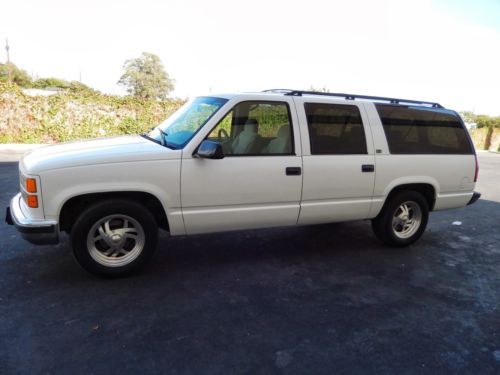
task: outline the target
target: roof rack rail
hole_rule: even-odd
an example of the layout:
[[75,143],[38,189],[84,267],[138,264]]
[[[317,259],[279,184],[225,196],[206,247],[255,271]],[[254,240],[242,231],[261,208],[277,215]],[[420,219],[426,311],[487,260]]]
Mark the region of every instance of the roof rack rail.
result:
[[282,93],[289,96],[315,95],[322,96],[342,97],[347,100],[364,99],[380,101],[388,102],[392,104],[408,104],[425,105],[430,106],[433,108],[445,108],[438,103],[434,102],[412,100],[396,98],[374,96],[339,93],[320,92],[314,91],[293,90],[287,89],[272,89],[270,90],[266,90],[263,92],[269,92]]
[[261,92],[278,93],[286,93],[284,94],[290,93],[297,90],[285,89],[281,89],[277,88],[279,89],[270,89],[264,90]]

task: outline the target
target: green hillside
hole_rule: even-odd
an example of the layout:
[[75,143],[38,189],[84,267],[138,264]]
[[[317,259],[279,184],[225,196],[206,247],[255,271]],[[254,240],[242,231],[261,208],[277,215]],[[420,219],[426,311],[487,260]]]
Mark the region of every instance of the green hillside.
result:
[[117,96],[105,95],[89,89],[65,90],[50,96],[26,96],[16,84],[0,83],[0,143],[51,143],[103,136],[141,133],[161,122],[183,104],[184,100],[174,99],[159,100],[151,99],[144,99],[128,96],[123,97]]

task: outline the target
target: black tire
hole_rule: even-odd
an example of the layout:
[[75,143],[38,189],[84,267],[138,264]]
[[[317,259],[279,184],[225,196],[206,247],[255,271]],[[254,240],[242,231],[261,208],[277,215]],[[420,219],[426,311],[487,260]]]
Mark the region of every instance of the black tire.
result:
[[125,276],[142,267],[155,251],[158,238],[158,225],[153,215],[147,208],[136,202],[123,199],[110,199],[97,202],[82,212],[74,224],[71,231],[71,242],[74,256],[81,267],[90,273],[102,276],[113,277]]
[[[372,228],[376,236],[384,243],[390,246],[400,247],[410,245],[419,239],[425,230],[428,221],[429,211],[427,200],[419,192],[413,191],[400,191],[391,196],[384,206],[382,210],[377,217],[372,220]],[[413,211],[413,218],[420,216],[419,224],[414,226],[405,233],[404,229],[409,221],[402,220],[407,217],[401,208],[404,204],[411,209],[409,211],[411,216]],[[396,222],[396,227],[393,227],[393,217]],[[402,224],[397,223],[399,218]],[[412,222],[417,222],[417,219]],[[399,214],[397,218],[394,217]]]

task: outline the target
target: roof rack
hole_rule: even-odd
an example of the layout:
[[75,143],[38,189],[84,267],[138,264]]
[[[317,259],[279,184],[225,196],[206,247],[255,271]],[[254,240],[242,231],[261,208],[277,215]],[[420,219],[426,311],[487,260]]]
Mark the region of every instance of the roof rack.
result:
[[279,89],[270,89],[264,90],[261,92],[270,93],[283,94],[287,95],[292,92],[297,91],[295,90],[287,89],[283,89],[277,88]]
[[272,89],[270,90],[264,90],[264,92],[268,92],[281,93],[285,95],[291,96],[314,95],[323,96],[342,97],[347,100],[364,99],[388,102],[392,104],[411,104],[431,106],[433,108],[445,108],[438,103],[434,102],[412,100],[396,98],[382,97],[377,96],[361,95],[341,93],[331,93],[327,92],[307,91],[300,90],[282,89]]

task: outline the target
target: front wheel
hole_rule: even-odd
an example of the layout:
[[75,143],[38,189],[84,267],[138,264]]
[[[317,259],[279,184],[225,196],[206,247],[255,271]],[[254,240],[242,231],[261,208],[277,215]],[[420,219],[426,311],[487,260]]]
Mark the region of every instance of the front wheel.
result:
[[418,240],[425,230],[428,220],[429,210],[427,201],[421,194],[415,191],[403,191],[393,195],[376,218],[372,220],[372,227],[377,237],[386,244],[392,246],[406,246]]
[[151,212],[141,205],[133,201],[117,199],[97,202],[84,211],[78,218],[73,226],[71,233],[71,239],[74,255],[79,264],[90,273],[106,276],[121,276],[128,274],[142,266],[155,250],[158,236],[158,226]]

